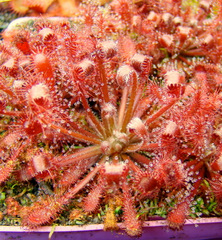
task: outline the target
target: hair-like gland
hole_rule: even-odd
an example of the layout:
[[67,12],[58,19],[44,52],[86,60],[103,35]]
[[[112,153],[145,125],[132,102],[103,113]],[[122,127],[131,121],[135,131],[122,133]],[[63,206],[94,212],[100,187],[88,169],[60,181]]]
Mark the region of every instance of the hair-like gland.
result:
[[93,158],[91,159],[84,159],[84,161],[80,161],[77,163],[73,165],[68,167],[68,169],[65,169],[62,175],[57,183],[58,186],[61,187],[68,187],[73,184],[75,184],[78,180],[88,169],[95,161]]
[[41,36],[44,43],[47,42],[51,41],[55,41],[57,40],[56,37],[54,30],[48,27],[46,27],[42,28],[39,32],[40,37]]
[[149,57],[141,54],[135,53],[137,54],[134,54],[132,58],[129,60],[131,60],[131,64],[134,68],[136,70],[139,72],[142,72],[144,74],[148,74],[150,71],[152,67],[152,57]]
[[4,64],[1,65],[1,70],[6,73],[6,72],[10,74],[8,75],[15,76],[16,76],[18,67],[18,62],[16,58],[15,57],[11,57],[7,59],[4,63]]
[[126,228],[126,231],[129,236],[138,236],[142,234],[142,228],[140,220],[137,219],[136,212],[135,208],[133,206],[132,197],[129,190],[129,185],[128,187],[126,183],[123,183],[122,187],[123,193],[123,208],[124,214],[123,212],[124,220],[124,224]]
[[87,196],[83,201],[83,207],[84,211],[89,212],[94,212],[99,205],[99,202],[102,196],[102,194],[104,190],[104,185],[103,181],[99,181],[99,184],[92,188]]
[[2,183],[6,181],[6,180],[10,175],[13,171],[15,167],[14,164],[14,162],[9,160],[10,161],[5,162],[7,163],[2,163],[0,166],[0,183]]
[[7,214],[10,216],[15,216],[13,217],[20,216],[20,213],[21,207],[17,201],[12,197],[8,197],[5,201],[7,208]]
[[158,180],[151,176],[151,173],[148,171],[144,172],[139,172],[137,173],[135,181],[138,186],[138,190],[142,192],[143,195],[148,195],[152,192],[156,190],[159,186]]
[[217,173],[211,173],[212,177],[212,180],[210,181],[211,187],[216,198],[217,199],[218,209],[220,209],[222,205],[222,179],[221,174]]
[[43,75],[46,79],[49,78],[53,78],[53,71],[52,66],[50,62],[49,58],[46,54],[42,53],[38,53],[33,56],[33,63],[35,67],[35,68],[38,72],[43,73]]
[[220,154],[211,164],[211,168],[215,171],[222,171],[222,154]]
[[16,47],[26,55],[30,55],[31,53],[30,45],[29,40],[29,32],[25,30],[21,30],[21,32],[15,34],[14,39],[13,37],[13,41]]
[[29,100],[31,107],[33,104],[33,111],[39,112],[43,111],[43,112],[50,107],[51,102],[52,104],[52,99],[50,95],[50,91],[46,84],[40,83],[38,84],[36,84],[31,87],[27,94],[27,99]]
[[28,142],[29,141],[24,141],[16,150],[12,150],[11,156],[7,159],[6,163],[2,163],[0,166],[0,183],[2,183],[6,181],[6,180],[10,175],[13,171],[17,163],[17,158],[25,147]]
[[110,40],[108,41],[100,42],[98,48],[100,53],[99,54],[101,58],[111,58],[117,54],[117,46],[115,42]]
[[58,214],[62,209],[59,207],[57,206],[60,206],[60,202],[55,199],[52,199],[51,201],[50,197],[49,197],[45,199],[37,202],[32,205],[29,209],[24,209],[25,213],[20,213],[23,214],[24,214],[23,220],[22,222],[23,226],[29,226],[30,229],[33,229],[40,225],[47,224],[49,224]]
[[44,171],[45,171],[51,167],[51,164],[49,155],[42,153],[38,153],[33,156],[29,162],[28,166],[29,174],[33,177],[38,174],[43,172]]
[[186,217],[188,213],[189,206],[188,202],[185,201],[177,205],[175,209],[170,212],[167,217],[167,221],[170,228],[177,229],[179,229],[184,225]]

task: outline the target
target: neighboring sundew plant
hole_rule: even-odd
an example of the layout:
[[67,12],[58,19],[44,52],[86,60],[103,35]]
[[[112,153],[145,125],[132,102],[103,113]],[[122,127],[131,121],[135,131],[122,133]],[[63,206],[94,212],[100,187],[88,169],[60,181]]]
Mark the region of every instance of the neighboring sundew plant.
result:
[[34,1],[28,0],[0,0],[0,3],[6,4],[2,6],[4,6],[13,12],[14,12],[20,15],[39,16],[63,16],[68,17],[73,16],[73,14],[77,12],[79,2],[74,0],[32,0]]
[[[141,236],[143,216],[137,212],[141,201],[161,199],[161,204],[166,207],[168,225],[176,230],[182,227],[193,208],[194,201],[200,194],[202,198],[216,197],[217,205],[217,212],[221,212],[222,200],[222,126],[221,105],[222,101],[221,86],[221,29],[220,22],[221,12],[220,5],[201,1],[197,7],[196,13],[188,6],[182,6],[180,1],[152,1],[151,5],[142,1],[136,5],[126,0],[114,0],[106,11],[90,4],[81,7],[81,13],[76,19],[51,21],[44,19],[36,20],[33,25],[22,29],[4,32],[4,39],[0,45],[0,81],[1,149],[0,181],[3,186],[11,178],[26,182],[34,179],[47,194],[40,193],[35,202],[28,206],[22,206],[13,198],[7,199],[9,215],[22,217],[22,225],[31,229],[51,223],[77,198],[83,210],[72,210],[71,218],[82,214],[78,212],[92,213],[105,206],[107,208],[104,222],[106,230],[118,229],[115,210],[122,205],[122,218],[127,233],[131,236]],[[170,203],[173,207],[167,209]]]

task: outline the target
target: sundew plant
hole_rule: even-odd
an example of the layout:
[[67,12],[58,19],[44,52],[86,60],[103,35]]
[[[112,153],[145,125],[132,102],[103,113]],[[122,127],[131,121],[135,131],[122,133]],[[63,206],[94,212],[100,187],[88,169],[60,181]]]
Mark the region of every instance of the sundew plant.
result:
[[52,19],[38,18],[29,24],[5,31],[0,46],[0,118],[1,122],[0,159],[0,182],[3,190],[12,179],[24,185],[33,182],[37,184],[36,195],[29,204],[25,205],[16,196],[6,198],[7,207],[3,213],[20,217],[23,226],[31,229],[52,223],[71,206],[75,210],[74,202],[78,202],[82,212],[93,213],[106,206],[105,217],[105,229],[117,229],[116,209],[120,206],[122,212],[118,218],[123,221],[126,232],[131,236],[138,236],[142,234],[143,215],[138,210],[141,202],[155,201],[157,205],[161,202],[165,212],[168,225],[175,230],[181,228],[190,214],[195,212],[194,201],[214,201],[215,211],[220,215],[222,204],[222,118],[221,114],[222,90],[221,56],[222,50],[221,1],[182,2],[178,0],[156,1],[147,1],[113,0],[108,6],[100,7],[91,3],[80,4],[77,15],[70,19]]

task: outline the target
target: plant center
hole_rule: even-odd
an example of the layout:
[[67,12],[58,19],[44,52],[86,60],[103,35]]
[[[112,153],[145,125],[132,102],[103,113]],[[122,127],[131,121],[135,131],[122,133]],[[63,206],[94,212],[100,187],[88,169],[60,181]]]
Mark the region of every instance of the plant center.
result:
[[104,141],[101,144],[101,148],[104,154],[109,155],[111,155],[115,153],[120,153],[123,149],[128,143],[128,139],[129,141],[127,134],[116,130],[114,130],[112,136],[108,138]]

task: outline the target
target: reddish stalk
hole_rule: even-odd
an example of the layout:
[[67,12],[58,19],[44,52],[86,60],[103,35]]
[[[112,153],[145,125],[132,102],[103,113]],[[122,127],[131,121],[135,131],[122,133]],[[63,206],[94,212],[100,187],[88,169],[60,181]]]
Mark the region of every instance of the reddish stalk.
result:
[[124,115],[126,107],[128,96],[129,89],[128,86],[125,86],[122,93],[121,101],[118,115],[118,129],[120,130],[122,126],[123,122]]
[[123,122],[121,131],[124,132],[126,131],[127,124],[128,124],[133,114],[133,109],[135,102],[136,95],[137,89],[137,85],[138,81],[137,76],[135,72],[132,72],[131,76],[129,77],[132,77],[132,82],[130,98],[127,110],[126,111]]
[[84,148],[79,150],[73,154],[71,154],[67,156],[62,156],[55,159],[55,164],[61,166],[65,166],[69,164],[75,164],[73,163],[78,162],[84,159],[90,158],[101,154],[100,146],[96,145],[97,146],[92,146]]
[[107,79],[105,71],[104,66],[101,59],[99,58],[97,58],[97,60],[99,72],[100,77],[101,81],[101,88],[103,96],[103,98],[102,98],[106,103],[110,102],[109,94],[108,92]]
[[66,135],[71,136],[78,140],[82,142],[88,142],[96,144],[100,144],[101,142],[101,140],[96,139],[92,137],[83,135],[84,134],[74,132],[70,130],[68,130],[60,126],[58,126],[52,123],[45,119],[41,119],[41,122],[45,124],[52,129],[56,130]]
[[96,139],[100,137],[99,136],[89,131],[91,130],[89,129],[86,130],[85,127],[86,127],[85,125],[83,129],[81,126],[80,126],[75,123],[77,122],[70,122],[70,126],[75,130],[82,133],[84,135],[89,136]]
[[129,153],[139,150],[137,149],[141,150],[145,150],[149,151],[152,150],[156,149],[155,150],[159,148],[159,147],[158,143],[151,143],[143,144],[139,143],[137,144],[132,144],[128,146],[123,149],[123,152]]
[[14,169],[16,165],[17,162],[16,161],[17,158],[22,151],[27,145],[27,143],[31,140],[27,139],[26,141],[22,143],[20,147],[15,151],[13,152],[11,157],[7,160],[6,164],[3,164],[5,166],[1,166],[2,164],[0,165],[0,183],[3,183],[9,176]]
[[[105,103],[109,103],[110,101],[109,93],[108,89],[107,78],[104,66],[101,59],[99,57],[97,58],[99,73],[101,81],[101,85],[102,95],[103,95],[102,99]],[[112,133],[112,127],[114,124],[114,122],[112,118],[109,118],[107,119],[102,116],[102,120],[104,124],[105,129],[106,137],[110,136]]]
[[169,109],[176,103],[178,99],[172,99],[168,104],[162,107],[150,117],[148,117],[145,121],[145,125],[148,125],[149,124],[158,118]]
[[149,164],[150,160],[151,159],[149,159],[145,156],[135,152],[134,153],[130,153],[130,156],[135,160],[137,160],[135,161],[141,164],[147,164],[145,165]]
[[0,112],[0,115],[13,116],[18,117],[22,115],[22,112],[16,111],[8,111],[2,110],[4,111]]
[[205,50],[199,49],[191,49],[193,50],[189,50],[184,53],[188,56],[205,56],[206,54],[207,53],[203,51]]
[[124,154],[122,156],[124,160],[124,161],[128,161],[128,162],[130,169],[131,169],[135,172],[137,172],[141,171],[139,167],[135,165],[135,164],[128,155]]
[[104,156],[99,162],[97,166],[83,179],[79,182],[73,187],[69,189],[65,195],[61,197],[60,203],[63,205],[68,204],[70,199],[73,198],[76,193],[77,193],[88,184],[98,172],[101,168],[103,164],[106,160],[106,156]]
[[104,136],[105,131],[101,124],[101,122],[96,118],[91,109],[89,106],[89,105],[85,97],[85,95],[83,90],[80,85],[79,87],[81,91],[81,97],[82,103],[87,113],[87,114],[92,122],[95,129],[97,131],[103,136]]
[[0,85],[0,89],[10,96],[12,97],[16,97],[14,93],[10,90],[5,87],[1,82]]

